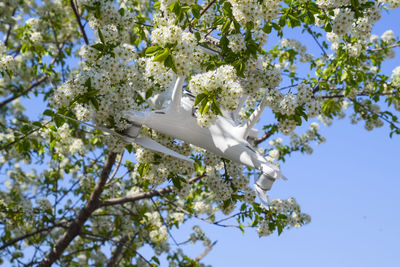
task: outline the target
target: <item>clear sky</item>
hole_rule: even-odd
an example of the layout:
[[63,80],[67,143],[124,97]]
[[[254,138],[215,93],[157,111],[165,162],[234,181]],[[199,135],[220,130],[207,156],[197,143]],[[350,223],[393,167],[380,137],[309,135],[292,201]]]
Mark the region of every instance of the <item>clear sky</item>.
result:
[[[314,151],[313,155],[293,154],[282,166],[282,171],[290,180],[276,182],[270,193],[271,198],[282,198],[295,197],[304,212],[312,215],[312,222],[306,226],[285,231],[279,238],[276,234],[268,237],[258,238],[257,232],[249,228],[244,235],[238,230],[223,228],[205,224],[198,220],[192,221],[201,226],[213,241],[218,239],[218,242],[202,262],[216,266],[255,266],[354,267],[400,267],[400,136],[389,137],[389,126],[369,132],[364,129],[363,124],[353,125],[346,119],[335,121],[331,127],[321,127],[322,134],[327,137],[327,143],[320,145],[313,145]],[[387,29],[392,29],[396,36],[400,36],[400,10],[398,9],[388,15],[383,11],[383,19],[373,28],[373,33],[380,35]],[[394,67],[400,65],[400,49],[396,48],[396,59],[388,61],[384,68],[385,73],[390,74]],[[173,233],[178,242],[185,240],[187,231],[192,225],[187,226]],[[203,251],[202,246],[191,248],[181,247],[190,255],[196,257]],[[315,46],[307,41],[306,45]],[[275,40],[271,36],[270,43]],[[302,37],[301,41],[308,40]]]

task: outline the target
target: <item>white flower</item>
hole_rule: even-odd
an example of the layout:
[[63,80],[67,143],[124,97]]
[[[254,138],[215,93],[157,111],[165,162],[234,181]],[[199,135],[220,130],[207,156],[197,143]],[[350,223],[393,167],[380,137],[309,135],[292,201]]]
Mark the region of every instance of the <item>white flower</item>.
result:
[[274,159],[278,159],[280,157],[280,153],[277,149],[273,149],[269,151],[269,156]]
[[315,122],[313,122],[312,124],[311,122],[310,128],[316,131],[320,130],[319,129],[319,124]]

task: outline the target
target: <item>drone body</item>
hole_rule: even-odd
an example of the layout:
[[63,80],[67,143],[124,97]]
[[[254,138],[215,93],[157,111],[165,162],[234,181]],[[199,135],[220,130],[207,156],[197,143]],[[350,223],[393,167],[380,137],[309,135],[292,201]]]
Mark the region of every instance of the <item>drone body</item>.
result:
[[[256,132],[253,127],[260,117],[262,112],[265,107],[259,107],[245,124],[238,124],[232,119],[222,116],[218,116],[216,122],[206,129],[199,126],[193,112],[194,106],[194,100],[188,95],[182,96],[182,89],[184,81],[184,77],[178,77],[170,93],[171,99],[167,108],[159,110],[142,112],[140,111],[129,111],[124,117],[134,125],[126,133],[133,138],[139,134],[140,125],[144,125],[164,134],[197,146],[205,149],[217,155],[243,165],[260,170],[262,172],[256,183],[257,190],[264,192],[270,189],[275,179],[280,179],[282,176],[280,169],[270,163],[258,152],[253,147],[247,139]],[[166,103],[159,103],[160,107]]]
[[114,135],[118,136],[128,143],[136,143],[148,149],[175,157],[186,161],[193,162],[193,160],[162,145],[149,137],[139,135],[142,124],[166,135],[186,142],[195,145],[224,158],[243,165],[260,170],[262,172],[255,183],[255,190],[261,201],[263,206],[268,207],[268,199],[265,191],[270,190],[273,184],[276,179],[284,178],[279,169],[267,161],[248,141],[257,137],[258,131],[253,127],[259,119],[266,106],[265,101],[261,103],[249,118],[246,123],[238,123],[236,119],[241,106],[245,103],[246,96],[242,97],[241,103],[235,112],[228,113],[223,111],[224,116],[218,116],[214,124],[207,128],[200,127],[194,114],[194,96],[187,94],[182,97],[182,90],[184,82],[184,77],[178,77],[173,88],[159,95],[154,96],[147,101],[153,109],[162,108],[154,111],[131,111],[126,113],[124,117],[131,123],[131,127],[126,130],[121,134],[110,129],[99,126],[95,126],[83,121],[78,121],[69,117],[65,117]]

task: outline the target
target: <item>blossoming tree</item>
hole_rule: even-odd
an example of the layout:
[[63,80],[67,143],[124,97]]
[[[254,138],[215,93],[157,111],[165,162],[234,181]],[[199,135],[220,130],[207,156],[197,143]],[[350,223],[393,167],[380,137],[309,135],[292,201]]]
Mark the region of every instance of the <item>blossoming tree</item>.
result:
[[[0,126],[1,130],[0,241],[0,260],[18,265],[52,265],[141,266],[160,265],[160,259],[167,260],[171,266],[197,266],[213,244],[197,225],[185,244],[203,242],[206,251],[194,260],[186,256],[176,244],[170,231],[189,221],[201,220],[217,226],[238,228],[245,232],[254,227],[260,236],[307,224],[310,220],[293,198],[271,200],[268,206],[259,205],[249,179],[258,172],[217,156],[205,150],[142,126],[139,133],[181,154],[194,159],[195,164],[146,149],[134,143],[126,143],[117,135],[110,135],[78,122],[82,121],[123,134],[131,126],[124,115],[131,110],[141,111],[164,108],[170,97],[168,91],[178,75],[185,77],[184,90],[193,96],[193,115],[201,127],[210,127],[218,117],[235,113],[237,123],[245,123],[258,107],[265,105],[274,119],[270,121],[261,121],[263,134],[250,140],[272,164],[278,164],[294,151],[312,153],[311,142],[324,143],[317,123],[313,122],[305,133],[297,134],[295,128],[317,118],[326,123],[349,114],[353,123],[363,121],[367,130],[387,124],[393,134],[400,134],[396,111],[400,110],[400,67],[394,68],[392,76],[383,75],[381,68],[386,59],[394,57],[394,49],[400,45],[390,30],[379,37],[371,34],[372,25],[380,19],[382,9],[396,9],[400,4],[398,0],[369,1],[365,0],[280,0],[150,1],[66,0],[25,1],[7,0],[0,3],[0,29],[3,39],[0,45]],[[312,38],[319,50],[312,53],[298,40],[284,38],[289,27]],[[154,250],[153,257],[144,257],[140,252],[144,245]],[[279,36],[280,42],[266,47],[268,35]],[[282,135],[290,135],[290,141],[284,143]],[[227,218],[235,223],[226,225]]]

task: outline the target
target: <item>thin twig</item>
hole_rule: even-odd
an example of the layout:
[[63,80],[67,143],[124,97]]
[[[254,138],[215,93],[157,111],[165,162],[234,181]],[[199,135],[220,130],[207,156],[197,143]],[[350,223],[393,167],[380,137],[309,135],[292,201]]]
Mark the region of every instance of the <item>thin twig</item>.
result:
[[109,185],[111,181],[112,179],[113,181],[113,179],[117,173],[119,169],[123,158],[124,152],[123,150],[122,152],[115,168],[113,172],[110,176],[106,184],[107,185]]
[[[235,225],[230,225],[220,224],[219,222],[215,222],[209,219],[203,218],[182,208],[182,207],[177,206],[176,204],[163,197],[164,201],[168,202],[170,204],[182,212],[191,217],[193,217],[200,220],[210,224],[222,227],[229,227],[240,228],[239,226]],[[222,222],[224,220],[223,218]],[[181,242],[180,244],[182,244]]]
[[254,145],[257,146],[261,143],[263,142],[273,135],[276,131],[275,132],[275,127],[278,127],[275,125],[273,126],[272,126],[271,130],[270,130],[263,135],[263,136],[258,139],[254,140]]
[[216,245],[217,241],[214,241],[211,245],[207,247],[207,248],[202,254],[195,258],[195,261],[198,262],[202,259],[210,252],[212,248]]
[[83,26],[80,19],[80,16],[77,10],[76,6],[74,2],[74,0],[70,0],[70,3],[76,18],[78,24],[84,40],[86,45],[89,45],[88,37],[87,36]]
[[379,48],[372,49],[368,49],[367,51],[371,51],[374,52],[383,50],[389,48],[394,48],[400,46],[400,41],[397,42],[397,43],[383,47]]
[[200,18],[212,5],[213,4],[214,4],[216,0],[212,0],[200,13]]
[[180,246],[179,245],[169,230],[168,226],[164,219],[158,206],[153,199],[154,198],[150,198],[151,201],[155,207],[158,213],[159,214],[162,221],[162,222],[166,228],[169,235],[175,244],[176,246]]
[[[1,102],[0,103],[0,108],[7,104],[24,95],[25,95],[37,86],[38,86],[48,79],[48,75],[46,74],[40,78],[35,82],[30,84],[30,86],[26,89],[21,92],[21,93],[13,95],[13,96]],[[64,42],[60,44],[58,48],[58,52],[56,56],[54,57],[53,58],[49,65],[53,65],[56,61],[62,50],[64,46],[66,41],[64,41]]]
[[[4,43],[5,47],[7,47],[8,42],[11,32],[12,28],[12,24],[10,22],[9,27],[9,29],[8,29]],[[14,16],[16,12],[17,8],[14,8],[14,9],[11,16]]]
[[218,224],[222,222],[230,219],[235,217],[239,215],[246,214],[248,213],[246,212],[239,212],[237,213],[232,215],[217,221],[214,223]]
[[13,95],[13,96],[1,102],[0,103],[0,108],[9,103],[22,96],[26,94],[34,88],[42,83],[49,78],[48,77],[47,75],[44,75],[35,82],[31,84],[28,88],[21,92],[21,93]]
[[328,55],[324,47],[322,46],[317,38],[314,33],[308,25],[306,25],[304,26],[307,31],[312,37],[319,47],[325,56],[328,57]]
[[22,136],[11,142],[6,144],[1,147],[0,146],[0,151],[1,151],[8,148],[14,144],[25,138],[34,133],[43,128],[52,121],[48,121],[40,127],[37,128],[30,131]]
[[58,224],[54,224],[54,225],[39,229],[33,232],[28,233],[23,235],[8,242],[0,246],[0,250],[2,250],[9,246],[10,246],[20,241],[35,235],[43,232],[51,230],[57,227],[64,227],[65,225],[60,223]]
[[[127,196],[118,198],[114,198],[106,200],[104,200],[101,206],[109,206],[121,204],[130,202],[134,202],[143,199],[147,199],[151,198],[155,196],[161,196],[172,192],[174,188],[173,186],[169,186],[158,190],[154,190],[147,192],[139,193],[135,195],[131,196]],[[205,176],[204,174],[203,174],[190,179],[187,183],[191,184],[196,182]]]
[[116,263],[118,259],[122,252],[126,242],[129,240],[129,237],[126,235],[121,238],[121,239],[118,243],[116,248],[107,264],[107,267],[111,267],[116,266]]

